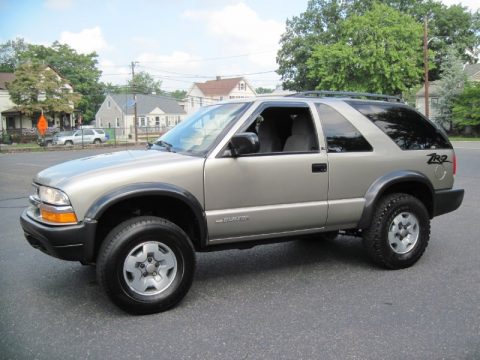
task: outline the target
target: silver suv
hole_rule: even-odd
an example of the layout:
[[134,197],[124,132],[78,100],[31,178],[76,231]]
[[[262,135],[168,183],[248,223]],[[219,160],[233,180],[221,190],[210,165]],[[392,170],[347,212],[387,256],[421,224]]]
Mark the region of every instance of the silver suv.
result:
[[457,209],[463,200],[464,190],[453,188],[456,160],[452,146],[443,132],[415,110],[391,97],[371,94],[337,94],[318,92],[306,92],[287,97],[275,97],[226,102],[206,107],[162,136],[146,150],[124,151],[72,161],[43,170],[34,179],[35,192],[31,197],[31,205],[21,216],[21,225],[30,244],[48,254],[66,260],[77,260],[84,264],[96,263],[98,280],[115,303],[129,312],[141,314],[163,311],[175,305],[185,296],[192,282],[195,266],[195,252],[239,248],[315,234],[318,239],[344,234],[362,236],[366,250],[375,263],[390,270],[412,266],[422,255],[430,238],[430,219]]
[[85,144],[100,144],[106,141],[106,135],[104,130],[98,129],[91,129],[87,128],[74,131],[68,131],[60,132],[54,135],[53,140],[53,145],[64,145]]

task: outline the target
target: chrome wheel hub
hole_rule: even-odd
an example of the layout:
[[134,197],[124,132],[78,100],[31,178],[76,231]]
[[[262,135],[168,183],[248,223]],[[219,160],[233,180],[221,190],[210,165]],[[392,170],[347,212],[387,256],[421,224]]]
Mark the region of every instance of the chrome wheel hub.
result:
[[154,241],[145,242],[135,247],[126,257],[123,267],[123,273],[125,281],[131,290],[142,295],[155,295],[161,293],[170,286],[176,276],[177,268],[177,263],[175,254],[168,246],[160,242]]
[[405,254],[412,250],[416,244],[419,238],[420,228],[418,220],[414,214],[407,212],[402,212],[394,218],[389,227],[388,236],[389,245],[394,252],[398,254]]

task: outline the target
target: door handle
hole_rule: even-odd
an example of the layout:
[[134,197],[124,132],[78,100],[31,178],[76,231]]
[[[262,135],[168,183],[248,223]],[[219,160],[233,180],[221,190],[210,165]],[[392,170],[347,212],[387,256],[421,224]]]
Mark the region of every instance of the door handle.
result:
[[315,173],[322,173],[327,172],[327,164],[325,163],[315,163],[317,164],[312,164],[312,172]]

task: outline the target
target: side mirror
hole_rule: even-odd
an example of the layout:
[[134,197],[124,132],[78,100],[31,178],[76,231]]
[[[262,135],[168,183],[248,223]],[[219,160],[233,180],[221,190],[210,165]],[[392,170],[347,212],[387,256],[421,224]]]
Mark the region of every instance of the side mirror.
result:
[[153,144],[154,143],[147,142],[146,147],[147,150],[152,148]]
[[229,144],[233,157],[237,157],[241,155],[248,154],[257,153],[259,150],[259,142],[257,134],[250,132],[241,133],[234,135],[231,139]]

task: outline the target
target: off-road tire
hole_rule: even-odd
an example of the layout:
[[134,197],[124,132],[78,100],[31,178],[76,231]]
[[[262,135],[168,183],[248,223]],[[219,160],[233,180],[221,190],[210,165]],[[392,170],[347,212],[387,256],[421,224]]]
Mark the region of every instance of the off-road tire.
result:
[[[133,218],[122,223],[113,229],[106,237],[100,248],[97,260],[97,279],[113,302],[126,311],[133,314],[147,314],[165,311],[180,302],[188,291],[192,283],[195,269],[195,255],[193,246],[187,234],[180,228],[171,222],[161,218],[150,216],[142,216]],[[158,294],[146,295],[138,293],[128,285],[124,275],[126,260],[134,249],[146,243],[159,242],[175,255],[176,271],[171,284]]]
[[[387,195],[380,200],[375,211],[369,228],[363,230],[363,243],[368,254],[374,263],[380,266],[390,269],[400,269],[409,267],[419,260],[427,247],[430,235],[430,218],[427,210],[422,202],[409,194],[397,193]],[[418,221],[418,239],[411,249],[407,253],[400,254],[394,251],[389,243],[388,234],[395,218],[404,213],[413,214]]]

